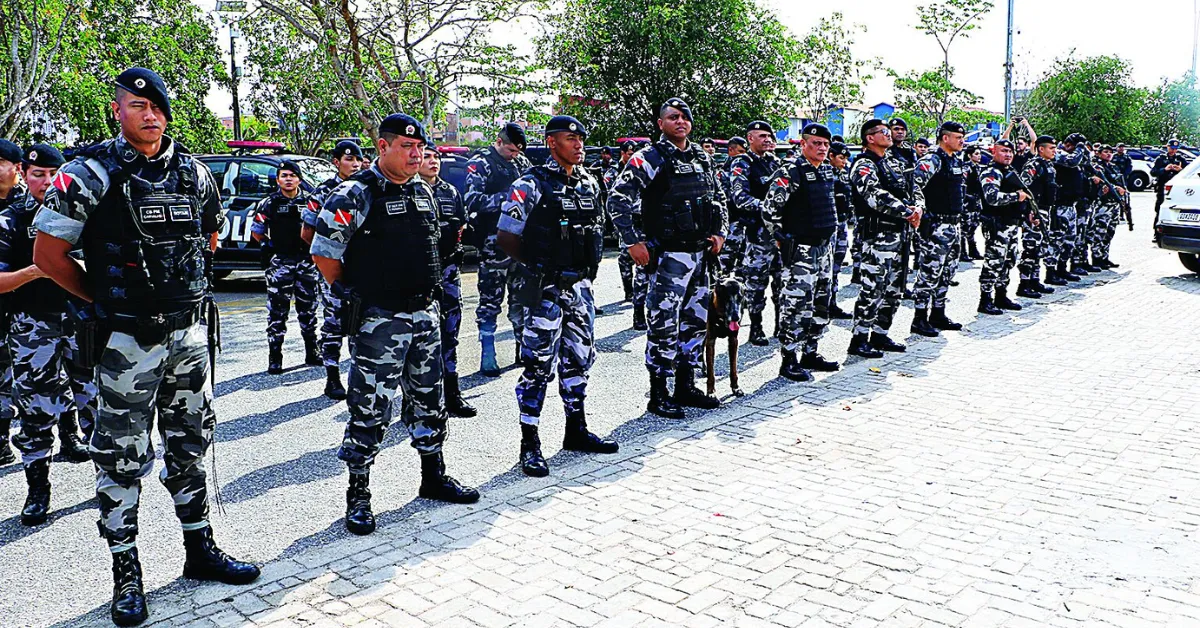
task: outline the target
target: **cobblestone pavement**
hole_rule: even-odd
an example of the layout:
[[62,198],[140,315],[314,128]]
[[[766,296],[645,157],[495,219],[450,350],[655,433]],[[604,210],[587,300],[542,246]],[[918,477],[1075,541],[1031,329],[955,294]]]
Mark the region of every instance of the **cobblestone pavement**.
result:
[[[368,538],[336,537],[267,562],[261,581],[248,588],[168,582],[151,594],[152,621],[164,626],[828,626],[1200,626],[1200,554],[1193,537],[1200,519],[1200,387],[1200,346],[1193,328],[1200,283],[1167,254],[1150,248],[1144,230],[1131,234],[1121,228],[1113,257],[1124,265],[1015,314],[967,320],[968,330],[935,339],[910,339],[909,353],[871,361],[858,360],[812,384],[770,384],[720,409],[624,440],[620,455],[554,457],[551,477],[536,481],[505,472],[487,483],[479,505],[405,509]],[[88,591],[93,611],[21,622],[30,624],[103,625],[103,591]],[[953,301],[974,303],[978,263],[950,293]],[[340,508],[340,476],[320,496]],[[827,353],[845,357],[842,338]],[[87,569],[102,570],[100,558],[88,558]],[[268,546],[275,529],[257,530]],[[640,402],[641,372],[633,387]],[[776,369],[775,360],[754,368]]]

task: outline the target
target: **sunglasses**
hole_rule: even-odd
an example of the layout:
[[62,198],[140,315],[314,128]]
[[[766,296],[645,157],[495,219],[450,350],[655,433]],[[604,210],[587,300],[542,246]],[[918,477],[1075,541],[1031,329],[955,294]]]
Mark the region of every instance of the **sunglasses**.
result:
[[886,127],[882,127],[875,130],[867,132],[867,136],[873,135],[879,133],[883,134],[890,137],[892,133],[890,129]]

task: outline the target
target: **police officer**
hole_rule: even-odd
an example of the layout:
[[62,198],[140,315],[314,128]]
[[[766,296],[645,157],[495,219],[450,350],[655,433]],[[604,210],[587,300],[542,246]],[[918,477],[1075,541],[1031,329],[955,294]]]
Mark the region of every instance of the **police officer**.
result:
[[13,400],[21,420],[21,431],[14,440],[22,455],[28,487],[28,494],[21,516],[22,525],[31,526],[43,524],[48,516],[50,495],[49,470],[54,424],[58,422],[63,456],[76,463],[91,459],[77,432],[76,409],[83,420],[85,432],[90,432],[94,419],[94,401],[96,394],[94,370],[76,368],[72,360],[75,356],[74,338],[64,330],[68,294],[33,264],[33,245],[36,232],[32,225],[34,216],[44,203],[45,192],[63,160],[61,153],[51,146],[36,143],[24,155],[24,178],[29,188],[23,202],[0,211],[0,287],[10,319],[8,346],[14,356]]
[[981,294],[977,312],[990,315],[1000,315],[1005,310],[1021,310],[1022,306],[1011,300],[1007,292],[1011,270],[1016,265],[1019,230],[1022,221],[1034,226],[1038,218],[1031,213],[1027,202],[1032,196],[1027,190],[1029,182],[1027,171],[1018,171],[1011,166],[1016,149],[1012,141],[1001,138],[992,148],[993,160],[981,173],[981,184],[986,242],[984,267],[980,277]]
[[1116,227],[1127,192],[1122,166],[1116,161],[1113,148],[1104,144],[1099,151],[1099,168],[1105,179],[1107,191],[1102,190],[1095,213],[1090,241],[1092,257],[1091,265],[1103,270],[1120,267],[1109,259],[1112,240],[1115,236]]
[[931,147],[930,141],[923,137],[917,139],[913,144],[913,148],[914,154],[918,160],[924,157],[928,152]]
[[[635,265],[627,247],[622,244],[618,259],[618,265],[622,280],[626,301],[631,301],[633,305],[633,330],[644,331],[648,328],[645,308],[648,280],[644,267]],[[632,140],[627,140],[620,146],[620,162],[606,172],[603,183],[607,191],[605,199],[610,195],[620,173],[637,150],[637,144]],[[641,205],[640,200],[634,206],[632,217],[636,229],[641,229]]]
[[710,157],[715,155],[716,149],[714,139],[706,137],[702,139],[701,143],[701,147],[705,153],[707,153]]
[[[1050,135],[1041,135],[1035,141],[1036,157],[1026,163],[1024,175],[1038,212],[1036,224],[1022,222],[1022,247],[1019,269],[1021,281],[1016,295],[1028,298],[1039,298],[1043,295],[1053,293],[1055,289],[1041,283],[1042,263],[1048,256],[1052,242],[1050,238],[1051,216],[1055,208],[1057,193],[1056,171],[1053,163],[1056,152],[1056,140]],[[1060,279],[1048,269],[1047,283],[1065,285],[1066,279]],[[1052,267],[1052,262],[1047,265]]]
[[441,350],[445,407],[450,414],[460,417],[474,417],[478,413],[462,396],[457,369],[457,348],[462,315],[460,268],[464,254],[461,242],[461,236],[466,224],[466,213],[462,198],[455,187],[440,177],[441,157],[435,145],[431,143],[425,147],[419,175],[432,190],[437,201],[439,233],[438,245],[440,262],[442,267],[441,288],[439,295]]
[[1179,140],[1173,138],[1167,142],[1166,153],[1158,155],[1151,169],[1151,175],[1155,177],[1155,191],[1156,195],[1154,228],[1158,226],[1158,219],[1161,206],[1164,200],[1165,190],[1165,185],[1187,165],[1187,160],[1178,151],[1180,144]]
[[1086,155],[1083,163],[1084,181],[1082,192],[1076,206],[1076,224],[1077,230],[1073,255],[1071,261],[1071,273],[1079,275],[1085,275],[1095,272],[1100,272],[1101,268],[1088,264],[1096,213],[1099,206],[1099,199],[1111,190],[1111,184],[1105,180],[1099,161],[1100,145],[1097,141],[1093,147],[1085,151]]
[[[727,225],[724,194],[714,177],[714,166],[708,154],[687,139],[692,129],[692,110],[682,99],[674,96],[660,107],[657,123],[662,135],[657,142],[637,152],[622,172],[610,196],[609,210],[615,225],[635,262],[650,272],[647,305],[649,320],[646,359],[651,381],[649,412],[668,418],[683,418],[682,405],[704,408],[717,408],[720,401],[696,388],[693,374],[699,369],[706,326],[709,289],[705,273],[706,251],[718,257],[723,247]],[[632,220],[637,202],[642,202],[643,229],[638,229]],[[666,379],[675,373],[674,399],[669,394]]]
[[718,260],[723,274],[731,275],[737,272],[743,260],[746,223],[735,218],[738,214],[733,200],[731,188],[731,169],[737,158],[747,152],[748,146],[746,139],[740,136],[736,136],[729,139],[727,146],[727,159],[716,172],[718,181],[727,200],[727,212],[731,219],[729,234]]
[[964,194],[964,205],[963,216],[960,230],[961,234],[961,242],[959,248],[959,261],[969,262],[975,259],[982,259],[979,252],[975,236],[981,221],[981,191],[979,177],[982,167],[982,157],[979,147],[975,145],[969,145],[964,148],[962,152],[966,175]]
[[489,377],[499,376],[500,372],[496,357],[494,340],[499,312],[507,290],[508,315],[518,347],[516,355],[520,355],[519,344],[522,315],[513,295],[511,281],[508,272],[512,262],[496,245],[496,227],[509,187],[531,164],[522,153],[527,145],[523,127],[514,123],[507,123],[502,128],[493,146],[479,150],[467,163],[465,205],[472,228],[480,238],[484,238],[479,264],[478,277],[479,304],[476,310],[477,323],[482,347],[480,372]]
[[1077,238],[1076,206],[1082,197],[1085,178],[1084,171],[1087,167],[1086,138],[1077,132],[1065,137],[1060,151],[1054,157],[1055,178],[1057,185],[1054,211],[1052,215],[1050,236],[1051,242],[1047,255],[1048,273],[1047,283],[1054,285],[1064,285],[1068,282],[1080,280],[1080,276],[1068,271],[1067,265],[1073,258]]
[[391,409],[397,389],[403,391],[402,417],[421,460],[422,479],[418,495],[425,498],[456,503],[474,503],[480,494],[446,475],[442,449],[446,428],[443,400],[439,307],[436,294],[443,279],[438,250],[439,231],[437,202],[431,188],[418,175],[428,139],[421,124],[409,115],[394,113],[381,121],[377,146],[379,156],[371,166],[337,187],[322,207],[312,248],[313,258],[333,290],[343,298],[346,313],[344,331],[351,339],[351,362],[347,403],[350,415],[338,457],[347,463],[350,472],[345,525],[351,533],[362,535],[373,533],[376,523],[370,502],[369,473],[391,419]]
[[[741,224],[740,229],[744,237],[744,254],[736,273],[746,288],[747,307],[751,321],[749,343],[758,346],[767,346],[769,342],[763,327],[763,312],[765,308],[768,283],[773,283],[772,289],[778,320],[781,280],[780,250],[765,224],[762,205],[772,176],[779,167],[774,152],[775,142],[774,132],[769,123],[759,120],[748,124],[745,131],[750,152],[737,156],[730,167],[730,198],[733,208],[730,219]],[[774,331],[780,331],[777,323]]]
[[849,354],[867,358],[881,358],[884,351],[903,352],[907,347],[890,339],[887,335],[902,297],[904,285],[903,250],[907,243],[907,228],[919,226],[924,206],[922,190],[906,172],[906,164],[889,151],[892,146],[891,130],[881,119],[873,119],[865,121],[860,130],[863,151],[851,166],[852,201],[859,221],[858,228],[863,238],[861,290],[856,304],[853,336],[849,348]]
[[829,322],[833,268],[833,240],[838,224],[835,190],[837,176],[832,165],[826,162],[832,133],[823,124],[811,123],[802,130],[801,159],[785,163],[771,179],[762,206],[767,234],[778,245],[783,263],[783,285],[780,340],[783,345],[780,376],[795,381],[811,381],[809,370],[836,371],[840,365],[818,354],[818,342]]
[[[324,315],[321,327],[321,358],[326,370],[327,379],[324,393],[329,399],[342,400],[346,398],[346,392],[340,380],[339,364],[343,337],[340,324],[341,316],[340,302],[331,292],[326,282],[319,280]],[[337,143],[333,152],[332,162],[338,172],[317,186],[312,194],[315,204],[306,204],[302,214],[303,225],[301,232],[303,240],[310,245],[314,236],[320,207],[333,189],[363,168],[365,164],[361,147],[358,143],[350,140],[344,140]]]
[[599,185],[582,166],[586,128],[572,116],[555,116],[547,123],[545,141],[551,157],[544,165],[533,167],[513,184],[499,222],[498,243],[504,251],[519,263],[513,268],[525,316],[521,346],[523,370],[516,389],[522,435],[520,461],[524,474],[542,478],[550,472],[542,453],[538,427],[546,390],[557,368],[567,425],[562,448],[592,453],[614,453],[619,450],[616,441],[600,438],[587,430],[584,404],[588,374],[595,359],[594,334],[594,298],[591,286],[602,256],[603,209],[599,204]]
[[1121,173],[1124,181],[1128,182],[1133,170],[1132,160],[1127,153],[1127,146],[1123,143],[1118,143],[1112,161]]
[[[246,585],[259,576],[258,567],[231,558],[216,546],[208,519],[207,481],[203,460],[211,441],[214,423],[206,334],[200,323],[201,302],[209,288],[203,254],[216,248],[221,214],[219,190],[207,168],[162,132],[172,117],[166,87],[156,72],[134,67],[118,75],[113,110],[122,134],[87,151],[60,169],[35,220],[34,262],[61,287],[96,306],[74,323],[85,340],[94,331],[98,341],[78,347],[90,360],[98,360],[99,403],[90,449],[96,467],[101,531],[112,551],[114,583],[111,616],[117,625],[135,625],[148,617],[136,544],[137,512],[142,480],[153,472],[155,455],[150,432],[156,426],[163,439],[165,469],[160,478],[172,495],[176,514],[182,524],[186,554],[183,577]],[[86,271],[69,254],[80,242],[86,259]]]
[[834,241],[832,277],[830,291],[830,301],[829,310],[830,318],[844,320],[853,318],[852,314],[844,311],[837,305],[837,296],[839,289],[841,271],[849,248],[849,236],[851,229],[856,221],[851,203],[851,190],[849,180],[849,169],[850,151],[844,142],[832,141],[829,151],[829,160],[836,178],[834,184],[835,203],[838,223]]
[[269,247],[272,256],[265,274],[268,309],[267,335],[269,352],[268,374],[282,374],[282,346],[284,341],[289,311],[294,300],[298,319],[305,346],[305,364],[312,366],[323,365],[317,348],[316,325],[316,305],[319,278],[309,252],[309,245],[301,236],[301,211],[314,211],[318,202],[301,188],[303,175],[298,163],[285,159],[278,168],[276,178],[278,190],[260,201],[255,209],[255,219],[251,231],[253,239]]
[[960,226],[964,209],[964,192],[966,180],[966,167],[959,154],[963,147],[966,130],[960,123],[946,120],[937,131],[938,148],[920,159],[914,177],[916,184],[924,190],[925,208],[922,216],[918,271],[913,290],[915,312],[911,332],[935,338],[941,330],[961,331],[962,325],[949,319],[945,311],[948,291],[957,271],[961,241]]
[[[0,467],[16,462],[16,458],[9,444],[9,437],[12,419],[15,415],[15,408],[12,403],[12,379],[11,360],[6,339],[8,324],[0,322],[0,351]],[[25,189],[20,183],[20,171],[23,153],[20,147],[8,140],[0,139],[0,211],[22,201],[25,195]],[[3,307],[0,305],[0,318],[4,317]]]

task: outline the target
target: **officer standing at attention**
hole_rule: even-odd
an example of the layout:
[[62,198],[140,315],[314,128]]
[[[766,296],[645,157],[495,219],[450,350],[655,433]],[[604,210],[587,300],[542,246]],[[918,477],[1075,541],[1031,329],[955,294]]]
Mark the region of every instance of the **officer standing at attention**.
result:
[[1053,285],[1064,285],[1068,282],[1078,281],[1080,276],[1068,271],[1067,264],[1072,261],[1076,245],[1077,229],[1076,207],[1084,193],[1084,170],[1089,168],[1086,151],[1086,138],[1077,132],[1066,137],[1054,160],[1055,176],[1057,186],[1055,206],[1052,218],[1050,255],[1047,255],[1049,283]]
[[[199,322],[202,300],[209,289],[203,255],[216,247],[221,218],[220,193],[208,169],[162,132],[172,117],[165,84],[156,72],[135,67],[118,75],[113,110],[122,134],[89,150],[60,169],[33,224],[40,231],[34,245],[34,261],[55,283],[95,306],[76,323],[77,331],[100,328],[96,342],[78,349],[98,365],[99,407],[90,448],[97,470],[100,529],[112,552],[114,584],[111,616],[116,625],[137,625],[148,616],[136,543],[138,505],[142,480],[153,472],[155,455],[150,434],[156,422],[164,446],[162,482],[172,494],[176,514],[182,524],[186,554],[183,577],[246,585],[260,576],[258,567],[231,558],[216,546],[208,519],[207,479],[202,460],[211,442],[214,423],[206,333]],[[69,253],[82,242],[86,271]]]
[[862,268],[862,286],[855,309],[854,333],[849,348],[850,354],[866,358],[881,358],[884,351],[903,352],[907,347],[890,339],[887,335],[902,297],[903,287],[902,251],[905,244],[905,231],[908,226],[919,227],[925,202],[921,189],[905,171],[905,164],[887,150],[892,146],[891,132],[881,119],[870,119],[860,129],[863,151],[851,166],[852,199],[859,222],[858,229],[863,237]]
[[1113,147],[1104,144],[1099,151],[1100,160],[1097,166],[1106,181],[1107,192],[1102,191],[1094,216],[1092,231],[1090,235],[1091,240],[1092,266],[1102,270],[1120,267],[1109,259],[1112,239],[1115,237],[1116,227],[1127,192],[1124,176],[1120,165],[1116,162]]
[[1128,182],[1133,170],[1132,160],[1126,152],[1126,145],[1123,143],[1118,143],[1116,147],[1116,151],[1112,158],[1112,162],[1114,163],[1121,173],[1124,181]]
[[851,192],[849,180],[849,171],[850,149],[841,141],[832,141],[829,151],[829,160],[836,177],[834,189],[838,224],[834,242],[832,275],[829,310],[830,318],[842,320],[853,319],[852,314],[844,311],[837,305],[837,296],[840,286],[840,275],[849,247],[849,233],[855,220],[853,209],[851,203]]
[[[8,324],[0,324],[0,467],[16,462],[16,457],[9,445],[11,422],[15,415],[15,408],[12,404],[12,381],[11,360],[6,340]],[[21,148],[9,140],[0,139],[0,211],[24,199],[25,189],[20,184],[20,170],[23,154]],[[0,318],[4,314],[0,310]]]
[[978,249],[975,235],[981,221],[981,189],[979,177],[982,167],[982,155],[978,146],[972,145],[965,147],[963,151],[963,160],[966,170],[966,177],[964,193],[964,208],[961,229],[961,241],[959,249],[959,261],[969,262],[975,259],[982,259]]
[[[346,399],[346,392],[340,380],[339,363],[344,334],[341,329],[341,315],[340,303],[330,290],[327,282],[319,281],[324,314],[321,330],[321,358],[326,370],[327,380],[324,395],[331,399],[340,400]],[[337,170],[336,174],[318,185],[312,194],[315,205],[307,203],[302,213],[301,238],[311,245],[315,232],[320,207],[333,189],[363,168],[365,164],[361,147],[354,141],[344,140],[335,145],[332,161]]]
[[1031,181],[1027,171],[1018,171],[1012,167],[1015,147],[1009,139],[1000,139],[992,148],[993,160],[981,173],[981,183],[986,241],[984,266],[980,276],[981,297],[976,311],[990,315],[1000,315],[1006,310],[1020,311],[1023,307],[1010,299],[1007,290],[1011,272],[1016,263],[1020,223],[1024,222],[1032,226],[1037,226],[1039,218],[1031,213],[1027,202],[1032,196],[1026,189]]
[[746,226],[746,222],[735,219],[738,214],[733,199],[730,185],[731,167],[739,156],[746,154],[748,145],[746,140],[739,135],[729,139],[727,146],[727,160],[715,171],[718,181],[727,200],[727,211],[730,218],[729,235],[719,257],[721,272],[726,275],[732,275],[738,271],[743,260]]
[[438,247],[442,273],[439,299],[441,342],[445,406],[447,411],[454,416],[470,418],[477,415],[477,411],[462,396],[457,369],[457,348],[462,315],[460,268],[464,254],[461,242],[462,232],[466,225],[466,213],[462,198],[454,186],[440,178],[441,157],[433,143],[424,147],[423,158],[419,174],[432,190],[437,201],[439,233]]
[[1164,200],[1165,192],[1165,185],[1187,165],[1187,160],[1178,151],[1180,144],[1179,140],[1173,138],[1168,141],[1166,148],[1166,153],[1158,155],[1151,169],[1151,173],[1155,178],[1155,191],[1156,195],[1154,228],[1158,226],[1158,219],[1161,206]]
[[715,155],[716,149],[714,139],[706,137],[701,142],[701,147],[705,153],[706,153],[710,156]]
[[948,291],[957,271],[961,241],[960,225],[964,208],[964,193],[967,168],[958,154],[963,148],[966,129],[961,124],[946,120],[937,131],[938,148],[920,159],[914,177],[916,185],[924,190],[925,206],[922,218],[918,271],[913,290],[915,312],[911,332],[934,338],[939,335],[939,330],[959,331],[963,326],[949,319],[945,312]]
[[[767,346],[769,342],[763,327],[763,312],[765,308],[768,283],[774,284],[772,290],[778,316],[781,287],[780,268],[780,250],[765,224],[762,203],[766,195],[772,176],[779,167],[774,151],[774,131],[766,121],[753,121],[747,125],[746,136],[750,150],[736,158],[730,166],[730,198],[735,213],[730,217],[742,223],[744,238],[744,255],[737,269],[738,277],[746,287],[747,305],[751,321],[749,343],[758,346]],[[776,324],[775,333],[780,330]]]
[[840,365],[818,354],[818,342],[828,324],[833,268],[833,239],[838,225],[835,195],[836,173],[826,159],[829,150],[831,133],[824,125],[811,123],[802,130],[802,158],[785,163],[771,179],[762,207],[767,235],[777,244],[783,263],[783,284],[780,340],[783,345],[780,376],[793,381],[811,381],[810,370],[837,371]]
[[520,356],[519,344],[522,314],[513,294],[511,280],[507,272],[512,262],[496,245],[496,229],[502,206],[511,185],[531,164],[522,153],[527,145],[523,127],[514,123],[508,123],[501,129],[494,146],[481,149],[467,162],[465,205],[472,228],[485,239],[480,255],[478,274],[479,305],[475,311],[482,349],[480,370],[485,376],[496,377],[501,373],[496,358],[494,338],[497,326],[497,320],[507,288],[508,315],[517,345],[516,356]]
[[350,469],[345,525],[352,534],[365,535],[374,531],[376,523],[370,504],[369,473],[391,419],[391,410],[397,390],[403,391],[402,417],[421,460],[422,479],[418,495],[425,498],[456,503],[475,503],[480,494],[446,475],[442,449],[446,428],[443,400],[440,316],[436,297],[442,278],[438,249],[439,232],[437,203],[431,188],[418,175],[428,141],[422,125],[411,116],[395,113],[381,121],[377,146],[379,156],[371,166],[337,187],[322,208],[312,248],[313,259],[333,291],[343,299],[345,332],[350,339],[351,361],[347,403],[350,416],[338,456]]
[[[1023,175],[1038,209],[1037,224],[1022,223],[1022,247],[1021,258],[1018,266],[1021,279],[1017,292],[1018,296],[1035,299],[1054,292],[1054,288],[1041,283],[1042,262],[1048,257],[1051,241],[1049,236],[1051,216],[1056,204],[1057,185],[1053,161],[1056,153],[1056,140],[1052,136],[1042,135],[1035,139],[1036,157],[1026,164]],[[1067,281],[1058,279],[1053,272],[1048,271],[1047,283],[1065,285]]]
[[514,271],[525,315],[521,346],[523,371],[516,389],[522,435],[520,461],[524,474],[544,478],[550,471],[541,451],[538,427],[546,390],[557,368],[566,421],[563,449],[593,453],[617,453],[617,442],[600,438],[587,430],[584,402],[589,371],[595,359],[593,279],[601,261],[604,211],[599,202],[599,185],[582,166],[586,128],[572,116],[555,116],[547,123],[545,141],[551,157],[546,164],[532,168],[513,184],[499,222],[498,242],[502,249],[517,262]]
[[49,471],[53,439],[52,426],[58,422],[63,455],[73,462],[90,461],[88,450],[79,439],[76,409],[83,420],[85,433],[90,433],[94,420],[96,389],[94,369],[76,369],[74,337],[64,331],[68,293],[48,278],[33,262],[33,244],[37,232],[32,225],[34,216],[43,205],[46,190],[64,160],[59,150],[44,144],[36,144],[24,155],[24,177],[29,190],[23,202],[0,211],[0,293],[4,293],[5,311],[10,318],[7,350],[14,355],[13,401],[21,418],[21,429],[14,441],[22,455],[28,487],[28,494],[21,516],[22,525],[35,526],[44,523],[48,517],[50,494]]
[[[617,260],[625,295],[625,300],[633,302],[633,330],[644,331],[648,328],[645,307],[648,282],[647,274],[644,268],[635,264],[627,247],[622,244]],[[605,173],[603,184],[607,192],[604,198],[607,200],[621,172],[636,151],[638,145],[632,140],[626,140],[620,147],[620,162]],[[634,206],[632,217],[636,229],[642,230],[640,199]]]
[[[710,289],[704,269],[707,251],[718,257],[724,245],[727,223],[724,194],[714,176],[714,167],[709,155],[687,139],[692,129],[692,110],[682,99],[674,97],[660,107],[657,123],[662,135],[658,141],[636,153],[618,179],[609,199],[609,213],[636,264],[647,267],[650,282],[647,300],[649,319],[646,359],[651,381],[649,412],[668,418],[683,418],[681,405],[711,409],[719,406],[719,401],[695,387],[694,375],[701,363]],[[644,230],[635,227],[633,216],[638,201],[642,203]],[[675,374],[674,400],[668,392],[667,378]]]
[[305,347],[305,364],[317,367],[323,363],[318,353],[316,333],[316,305],[319,278],[309,251],[309,245],[301,236],[301,212],[307,209],[313,212],[318,202],[300,188],[304,177],[299,165],[290,160],[284,160],[278,168],[276,178],[278,190],[258,203],[251,232],[253,239],[269,247],[272,256],[265,274],[268,309],[267,333],[269,353],[267,374],[282,374],[282,350],[290,308],[294,299]]
[[922,137],[917,139],[913,144],[913,149],[915,157],[919,160],[926,155],[931,147],[931,145],[928,139]]

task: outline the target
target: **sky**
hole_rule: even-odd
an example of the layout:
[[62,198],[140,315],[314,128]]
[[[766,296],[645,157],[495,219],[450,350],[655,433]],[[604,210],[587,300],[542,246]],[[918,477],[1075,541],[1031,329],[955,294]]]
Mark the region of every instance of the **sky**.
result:
[[[1055,59],[1073,54],[1080,58],[1099,55],[1116,55],[1131,62],[1133,83],[1140,86],[1155,85],[1164,78],[1176,79],[1191,67],[1194,5],[1199,0],[1103,1],[1067,0],[1014,0],[1014,88],[1035,84]],[[844,0],[840,3],[814,2],[810,0],[761,0],[797,37],[807,34],[821,18],[840,11],[848,23],[865,25],[866,32],[857,34],[854,54],[861,58],[879,58],[885,66],[903,73],[939,67],[942,57],[936,41],[916,29],[916,7],[926,3],[913,0]],[[981,97],[986,108],[1003,112],[1007,9],[1005,0],[994,0],[997,6],[979,22],[978,28],[953,43],[950,54],[957,84]],[[863,105],[892,100],[892,83],[883,71],[866,85]],[[527,46],[533,22],[498,26],[496,39]],[[231,116],[231,97],[227,90],[214,86],[206,102],[220,116]],[[216,0],[192,0],[204,10],[212,10]],[[221,47],[228,50],[228,30],[220,29]]]

